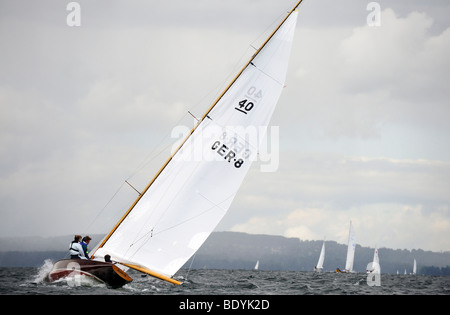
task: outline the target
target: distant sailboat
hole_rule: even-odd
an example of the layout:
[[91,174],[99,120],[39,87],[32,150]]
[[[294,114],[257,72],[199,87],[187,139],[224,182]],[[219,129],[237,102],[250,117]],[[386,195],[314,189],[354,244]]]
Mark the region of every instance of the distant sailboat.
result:
[[380,262],[379,259],[379,255],[378,250],[379,249],[375,248],[373,261],[379,266]]
[[415,275],[416,275],[417,269],[416,259],[414,259],[413,266],[413,270],[412,274]]
[[322,246],[319,258],[317,265],[314,269],[314,271],[321,272],[323,270],[323,266],[325,255],[325,241],[324,241]]
[[354,256],[355,254],[356,244],[353,226],[352,227],[352,223],[350,220],[349,234],[347,252],[346,263],[345,267],[344,272],[353,272]]
[[259,268],[259,261],[258,259],[254,267],[254,270],[258,270]]
[[[108,284],[114,278],[114,287],[119,287],[131,281],[130,277],[119,268],[136,270],[175,284],[182,284],[172,277],[202,245],[228,210],[248,170],[262,140],[284,85],[298,13],[296,9],[303,0],[300,0],[288,14],[211,106],[130,207],[116,225],[100,243],[92,250],[91,260],[83,261],[69,259],[58,261],[48,276],[51,282],[75,272],[98,278]],[[257,143],[250,143],[247,127],[257,127]],[[110,255],[113,264],[101,261],[106,255]],[[192,152],[201,155],[200,159],[192,157]],[[77,270],[70,269],[71,263],[77,264]]]
[[376,247],[374,251],[374,256],[372,261],[371,264],[370,262],[366,271],[368,273],[381,273],[380,265],[379,260],[378,250]]

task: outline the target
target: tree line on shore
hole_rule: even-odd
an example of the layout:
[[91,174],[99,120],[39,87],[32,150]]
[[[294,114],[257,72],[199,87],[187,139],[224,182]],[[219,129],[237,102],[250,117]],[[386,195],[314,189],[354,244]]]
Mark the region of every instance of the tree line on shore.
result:
[[[279,270],[312,271],[318,260],[323,241],[319,240],[303,240],[270,235],[257,235],[235,232],[213,232],[200,249],[186,264],[185,268],[232,269],[253,269],[259,259],[259,270]],[[450,252],[443,252],[439,253],[417,249],[410,250],[400,249],[378,248],[381,272],[395,274],[398,270],[400,274],[412,272],[413,260],[416,259],[419,274],[436,275],[450,275]],[[9,246],[1,246],[6,242],[0,242],[0,267],[41,267],[46,259],[54,261],[64,258],[68,252],[64,248],[70,237],[67,236],[46,240],[48,251],[44,247],[19,245]],[[345,263],[347,246],[333,241],[325,241],[326,250],[324,266],[324,271],[333,271],[337,268],[343,269]],[[355,255],[354,270],[358,272],[365,272],[367,265],[373,258],[374,249],[357,245]],[[92,237],[100,240],[102,235]]]

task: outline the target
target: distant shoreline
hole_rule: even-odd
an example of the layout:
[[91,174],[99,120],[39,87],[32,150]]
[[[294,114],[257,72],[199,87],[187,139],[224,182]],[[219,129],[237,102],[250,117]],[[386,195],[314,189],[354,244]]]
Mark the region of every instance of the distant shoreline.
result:
[[[303,241],[296,238],[288,238],[280,236],[262,235],[256,235],[237,232],[213,232],[196,254],[193,261],[189,260],[186,264],[186,268],[190,266],[195,269],[253,269],[256,261],[260,261],[259,270],[273,270],[312,271],[317,263],[323,240],[311,241]],[[0,239],[0,267],[41,267],[46,259],[54,261],[64,258],[67,253],[66,248],[71,239],[71,235],[51,238],[32,238],[32,237]],[[435,252],[420,250],[415,250],[379,248],[381,272],[391,274],[411,272],[413,259],[417,259],[418,269],[418,274],[443,275],[450,275],[450,252]],[[346,252],[346,245],[327,240],[324,270],[333,271],[338,267],[343,268]],[[374,248],[356,246],[354,270],[358,272],[365,272],[367,264],[372,261]],[[94,240],[94,246],[104,235],[90,235]]]

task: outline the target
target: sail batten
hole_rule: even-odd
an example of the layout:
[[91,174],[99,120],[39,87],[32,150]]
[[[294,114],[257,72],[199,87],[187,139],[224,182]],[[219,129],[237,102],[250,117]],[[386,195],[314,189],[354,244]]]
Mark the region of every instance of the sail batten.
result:
[[112,230],[96,249],[94,256],[99,257],[109,254],[117,261],[132,268],[151,274],[162,275],[157,277],[168,281],[202,245],[228,210],[238,190],[256,155],[283,87],[297,18],[297,11],[293,11],[301,2],[300,0],[280,24],[207,111],[187,136]]

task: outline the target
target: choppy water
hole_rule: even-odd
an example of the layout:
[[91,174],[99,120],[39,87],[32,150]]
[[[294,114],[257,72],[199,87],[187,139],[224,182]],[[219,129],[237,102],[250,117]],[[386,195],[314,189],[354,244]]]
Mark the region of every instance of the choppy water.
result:
[[380,286],[369,286],[367,282],[367,275],[362,273],[346,274],[285,271],[220,270],[182,270],[174,277],[185,282],[178,286],[132,271],[128,272],[134,281],[119,289],[109,289],[103,284],[84,279],[78,285],[74,285],[64,280],[54,283],[49,283],[44,280],[45,276],[51,268],[51,262],[47,261],[41,268],[0,268],[0,295],[7,295],[11,294],[18,295],[105,295],[209,295],[373,295],[450,295],[450,277],[415,275],[397,275],[381,274]]

